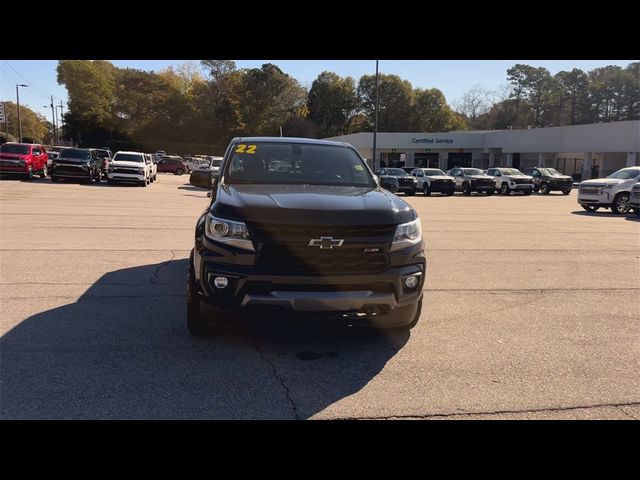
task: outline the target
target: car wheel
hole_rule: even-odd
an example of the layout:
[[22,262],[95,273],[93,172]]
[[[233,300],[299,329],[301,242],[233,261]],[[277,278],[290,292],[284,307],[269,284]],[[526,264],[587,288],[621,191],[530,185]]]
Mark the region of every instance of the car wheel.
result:
[[564,190],[562,191],[563,195],[569,195],[571,191],[572,190]]
[[508,195],[510,194],[510,190],[507,183],[503,182],[500,189],[500,193],[503,195]]
[[423,194],[426,196],[430,196],[431,194],[431,192],[427,184],[425,183],[423,186]]
[[27,172],[25,174],[25,179],[27,180],[31,180],[34,178],[33,167],[30,165],[29,164]]
[[44,164],[43,167],[42,171],[40,173],[40,177],[44,179],[45,178],[47,177],[48,173],[48,169],[46,164]]
[[184,173],[182,169],[177,169],[175,172],[176,175],[182,175]]
[[203,320],[201,308],[201,303],[197,295],[197,287],[193,264],[193,252],[189,258],[186,307],[187,327],[190,333],[196,336],[203,336],[208,334],[210,330]]
[[462,191],[463,195],[467,195],[467,196],[471,194],[471,189],[469,184],[467,183],[463,183],[462,187]]
[[625,192],[626,193],[621,193],[616,196],[611,207],[612,212],[618,214],[624,214],[628,212],[630,208],[630,198],[629,194]]
[[550,191],[550,187],[548,183],[543,183],[540,188],[540,192],[543,194],[549,194],[551,190]]
[[601,207],[589,205],[582,205],[582,208],[586,211],[591,212],[595,212]]

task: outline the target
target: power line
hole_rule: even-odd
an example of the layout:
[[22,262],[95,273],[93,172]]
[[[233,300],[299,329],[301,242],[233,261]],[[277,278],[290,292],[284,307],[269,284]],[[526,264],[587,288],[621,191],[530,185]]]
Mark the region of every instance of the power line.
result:
[[[34,90],[38,91],[42,94],[44,94],[44,91],[34,86],[33,83],[28,80],[13,67],[8,60],[4,60],[7,65],[26,83]],[[45,97],[48,98],[48,96]]]

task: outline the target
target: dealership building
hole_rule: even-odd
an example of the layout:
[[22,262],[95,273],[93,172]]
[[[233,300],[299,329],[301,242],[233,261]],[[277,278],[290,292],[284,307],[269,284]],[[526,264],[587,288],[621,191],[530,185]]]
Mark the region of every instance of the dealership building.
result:
[[354,146],[375,170],[384,167],[428,167],[446,170],[459,166],[485,169],[494,166],[506,166],[521,169],[537,166],[553,167],[577,180],[605,176],[621,168],[640,164],[640,121],[628,121],[515,130],[457,131],[442,133],[399,133],[378,132],[376,142],[376,159],[373,158],[373,132],[364,132],[328,138],[327,140],[347,142]]

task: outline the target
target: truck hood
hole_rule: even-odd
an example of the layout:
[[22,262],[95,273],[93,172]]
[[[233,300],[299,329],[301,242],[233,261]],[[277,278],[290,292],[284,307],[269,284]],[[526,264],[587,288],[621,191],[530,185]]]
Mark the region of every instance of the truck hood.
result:
[[494,178],[490,176],[482,175],[468,175],[467,178],[474,180],[488,180],[486,179],[494,180]]
[[442,175],[432,175],[434,176],[430,176],[426,177],[429,178],[433,180],[451,180],[455,181],[455,178],[450,176]]
[[598,179],[594,179],[582,181],[579,186],[599,187],[611,185],[615,185],[623,183],[630,180],[617,179],[602,178]]
[[118,161],[110,160],[108,165],[115,167],[119,167],[140,168],[144,168],[146,164],[145,163],[128,161]]
[[285,224],[363,225],[401,224],[412,220],[417,216],[411,206],[395,195],[381,188],[302,185],[253,185],[220,185],[217,191],[217,198],[211,208],[213,214],[220,217],[234,220],[278,223]]
[[565,175],[557,175],[555,176],[543,176],[543,178],[551,180],[564,181],[569,181],[569,180],[573,181],[573,178],[569,176]]
[[510,179],[518,179],[533,180],[533,177],[528,175],[504,175],[505,178]]

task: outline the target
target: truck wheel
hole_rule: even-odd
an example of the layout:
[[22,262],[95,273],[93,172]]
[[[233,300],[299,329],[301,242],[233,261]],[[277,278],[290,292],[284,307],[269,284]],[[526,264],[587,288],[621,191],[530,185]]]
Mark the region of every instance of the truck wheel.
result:
[[463,195],[465,195],[469,196],[471,193],[470,185],[467,183],[463,183],[462,187],[462,191]]
[[583,209],[588,212],[593,212],[597,211],[600,207],[589,205],[582,205]]
[[197,296],[197,288],[194,270],[193,269],[193,254],[191,254],[189,261],[186,307],[187,327],[190,333],[196,336],[206,336],[209,330],[203,320],[202,316],[200,300]]
[[540,192],[543,194],[549,194],[550,192],[550,187],[548,183],[543,183],[542,185],[541,183]]
[[34,175],[33,172],[33,167],[30,165],[29,164],[27,172],[25,174],[25,179],[28,180],[33,180]]
[[47,165],[45,164],[44,163],[42,171],[40,173],[40,177],[43,179],[47,177],[48,173]]
[[628,193],[624,192],[618,194],[615,198],[611,207],[612,212],[618,214],[624,214],[628,212],[630,208],[630,197]]
[[175,175],[182,175],[184,173],[182,169],[178,168],[180,169],[178,169],[175,171]]
[[571,191],[572,190],[564,190],[562,191],[563,195],[569,195]]
[[423,192],[425,196],[430,196],[431,194],[431,192],[427,184],[425,183],[423,186]]
[[503,195],[508,195],[510,194],[510,190],[507,183],[503,182],[501,185],[500,192]]

